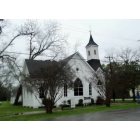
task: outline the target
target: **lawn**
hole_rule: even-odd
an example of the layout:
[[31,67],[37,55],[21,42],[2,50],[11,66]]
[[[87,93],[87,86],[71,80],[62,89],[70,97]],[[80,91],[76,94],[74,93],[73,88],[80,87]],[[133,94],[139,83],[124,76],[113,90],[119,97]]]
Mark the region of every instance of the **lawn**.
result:
[[[63,116],[76,115],[81,115],[85,113],[91,113],[102,111],[110,111],[115,110],[135,108],[140,107],[140,104],[134,103],[113,103],[110,108],[108,108],[105,106],[99,106],[93,105],[95,106],[82,107],[78,107],[74,109],[66,109],[62,111],[60,108],[56,109],[53,110],[55,111],[51,114],[48,114],[42,112],[43,110],[44,109],[35,109],[29,108],[18,106],[14,106],[12,105],[8,102],[3,102],[0,106],[0,120],[3,121],[32,121],[51,120],[57,117]],[[41,112],[43,113],[36,114],[25,114],[23,113],[32,112],[42,111]]]
[[39,111],[40,110],[40,111],[44,109],[37,109],[30,108],[19,106],[15,106],[11,104],[9,103],[11,102],[2,102],[0,105],[0,118],[4,116],[15,115],[21,113],[21,114],[25,112],[30,112]]

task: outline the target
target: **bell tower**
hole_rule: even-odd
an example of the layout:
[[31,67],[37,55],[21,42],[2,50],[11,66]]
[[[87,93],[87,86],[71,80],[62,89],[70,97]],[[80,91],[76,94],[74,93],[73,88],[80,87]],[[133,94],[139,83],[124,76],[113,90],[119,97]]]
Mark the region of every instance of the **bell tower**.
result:
[[88,61],[94,59],[99,60],[98,46],[94,41],[92,36],[90,31],[90,37],[89,42],[86,46],[87,60]]

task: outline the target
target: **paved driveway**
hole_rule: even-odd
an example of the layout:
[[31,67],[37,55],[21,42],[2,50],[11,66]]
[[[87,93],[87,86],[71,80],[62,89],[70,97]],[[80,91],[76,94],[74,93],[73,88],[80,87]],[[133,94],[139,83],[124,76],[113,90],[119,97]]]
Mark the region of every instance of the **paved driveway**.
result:
[[140,121],[140,108],[135,108],[137,109],[121,110],[111,111],[101,112],[91,113],[79,115],[71,116],[60,117],[55,119],[54,121]]

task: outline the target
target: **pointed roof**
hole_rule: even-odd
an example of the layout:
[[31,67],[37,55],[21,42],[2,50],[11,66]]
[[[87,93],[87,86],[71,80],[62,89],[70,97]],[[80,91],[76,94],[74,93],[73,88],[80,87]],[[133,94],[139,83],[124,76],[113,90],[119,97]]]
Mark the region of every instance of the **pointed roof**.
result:
[[101,60],[95,59],[90,59],[92,60],[88,60],[87,62],[96,72],[100,66],[101,69],[102,67],[100,61]]
[[92,35],[90,34],[89,44],[88,42],[87,46],[94,45],[98,46],[94,41]]
[[[87,61],[85,61],[85,60],[79,52],[77,52],[71,55],[62,61],[64,61],[68,63],[69,60],[70,62],[71,58],[72,60],[74,56],[77,55],[81,58],[78,60],[80,60],[84,61],[87,66],[92,70],[95,72],[96,69],[97,71],[98,67],[99,66],[94,66],[96,67],[95,69],[93,65],[94,65],[93,62],[91,67],[91,64]],[[94,64],[97,65],[99,64]],[[98,62],[97,61],[97,63],[98,63]]]
[[75,52],[75,53],[69,56],[62,61],[65,61],[66,63],[70,60],[71,60],[74,55],[78,53],[79,52]]

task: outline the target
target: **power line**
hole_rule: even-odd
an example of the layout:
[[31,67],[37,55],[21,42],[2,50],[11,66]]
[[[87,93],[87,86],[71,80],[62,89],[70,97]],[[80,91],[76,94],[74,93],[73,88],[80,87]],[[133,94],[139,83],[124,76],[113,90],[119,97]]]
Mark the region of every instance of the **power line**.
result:
[[6,52],[4,53],[8,53],[19,54],[30,55],[27,53],[15,52],[4,51]]
[[[6,53],[18,54],[23,55],[30,55],[27,53],[16,52],[12,52],[6,51]],[[83,59],[71,58],[72,59],[83,60],[87,61],[87,59]],[[101,60],[99,61],[103,62],[107,62],[109,61]],[[46,56],[52,58],[55,56]],[[65,57],[62,59],[67,59]],[[42,54],[42,56],[43,56],[43,55]]]
[[[28,55],[29,57],[29,54],[27,53],[15,52],[5,51],[5,53],[17,54],[24,55]],[[49,57],[55,57],[53,56],[46,56]],[[39,55],[41,56],[45,55],[43,54]]]
[[[73,31],[72,31],[81,32],[81,33],[88,33],[89,31],[86,31],[86,29],[83,28],[75,27],[70,25],[63,25],[66,28]],[[136,39],[136,40],[135,39],[131,39],[131,38],[121,38],[118,35],[117,37],[114,37],[111,35],[111,38],[119,39],[119,40],[128,40],[128,41],[135,41],[136,42],[140,41]],[[102,35],[102,36],[107,36],[102,34],[99,34],[97,33],[99,36]],[[71,29],[70,28],[71,28]],[[78,29],[78,30],[77,29]],[[95,33],[96,34],[96,33]]]
[[[23,55],[28,55],[29,57],[29,54],[27,53],[16,52],[12,52],[6,51],[6,53],[18,54]],[[109,63],[111,60],[112,59],[114,58],[112,57],[108,56],[110,57],[104,57],[109,59],[109,61],[106,60],[102,60],[100,59],[101,62]],[[87,61],[87,59],[80,59],[76,58],[72,58],[70,59],[81,60]],[[123,60],[117,60],[114,62],[123,62]],[[54,58],[54,56],[51,56],[47,55],[49,56],[45,55],[47,56],[45,57]],[[67,59],[67,57],[63,57],[62,59]],[[41,55],[39,56],[46,56],[43,54]],[[69,57],[69,56],[68,55],[68,57]]]

